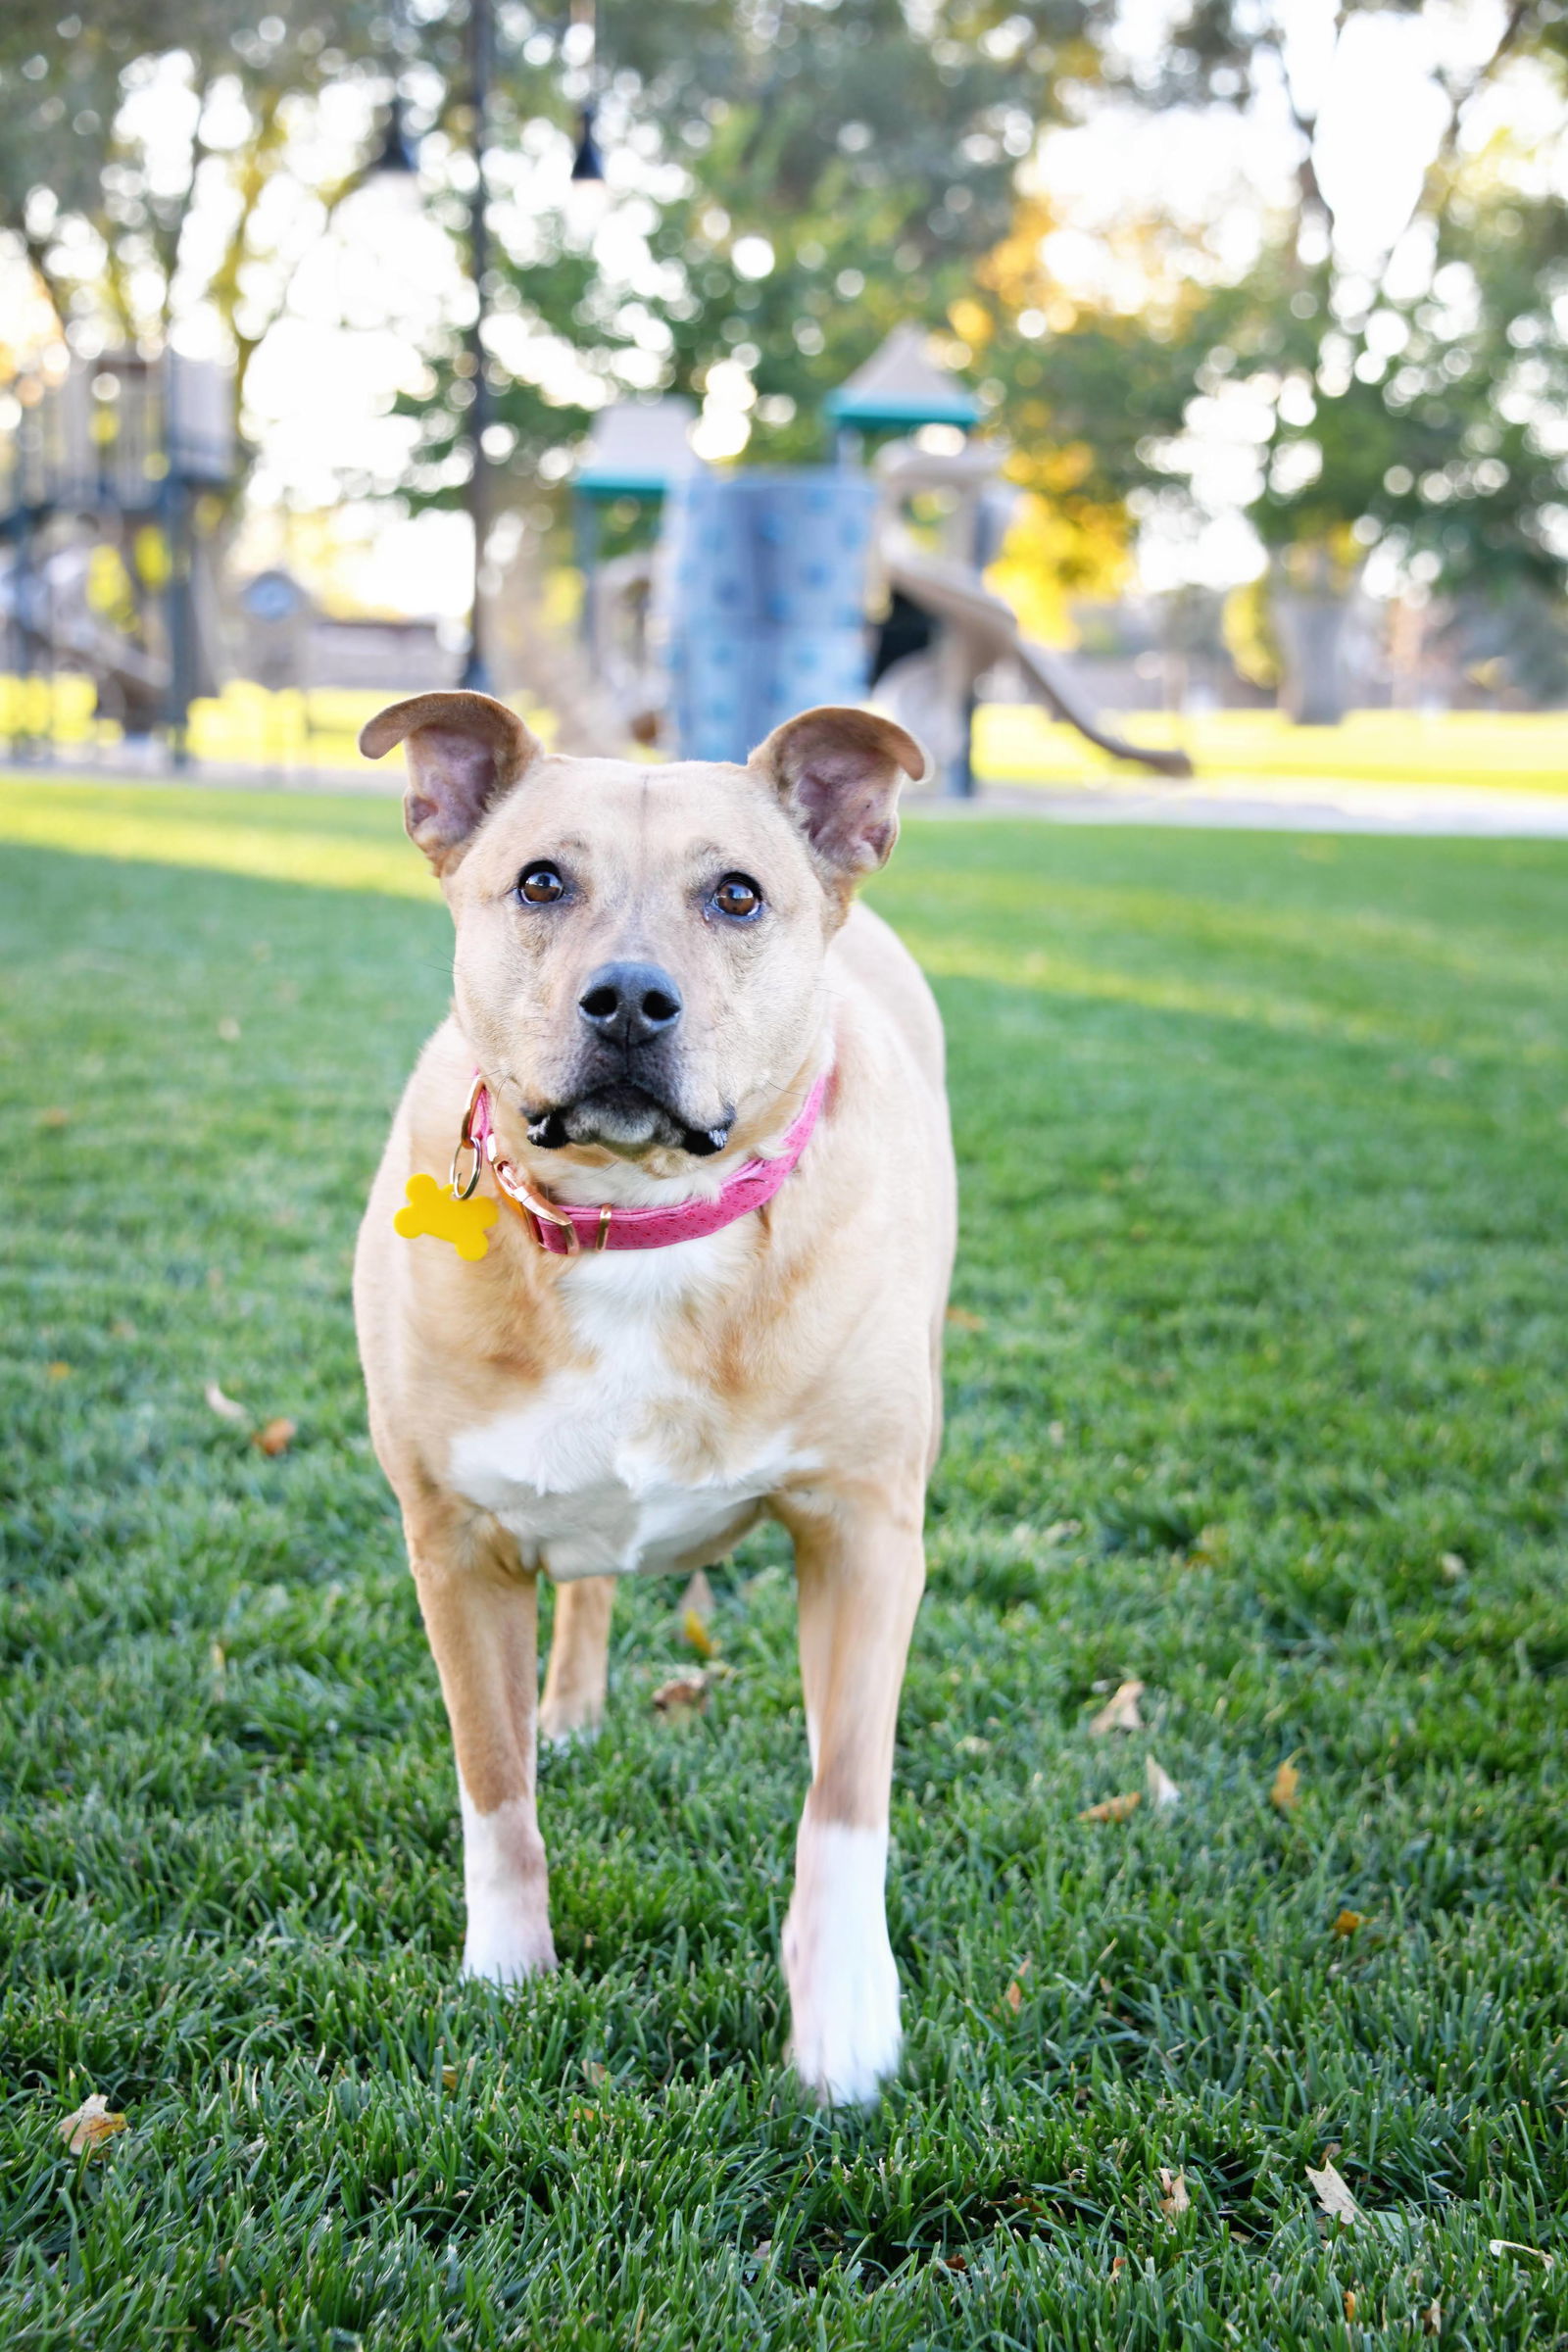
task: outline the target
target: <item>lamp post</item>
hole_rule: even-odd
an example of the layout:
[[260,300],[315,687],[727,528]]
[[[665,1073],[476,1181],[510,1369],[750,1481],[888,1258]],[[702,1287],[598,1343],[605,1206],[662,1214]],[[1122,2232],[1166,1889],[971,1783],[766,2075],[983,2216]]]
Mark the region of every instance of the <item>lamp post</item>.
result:
[[467,653],[460,684],[466,689],[488,694],[494,691],[484,650],[484,623],[481,580],[490,526],[490,487],[485,437],[493,413],[484,343],[488,259],[487,187],[485,172],[485,140],[493,52],[492,0],[469,0],[468,32],[469,98],[474,174],[469,205],[469,264],[474,292],[474,313],[466,339],[472,399],[467,412],[470,461],[466,499],[471,523],[473,568]]
[[[485,694],[494,692],[486,652],[481,579],[492,516],[491,461],[485,449],[485,435],[495,414],[484,340],[489,267],[488,193],[485,153],[490,88],[494,66],[494,0],[469,0],[467,33],[469,139],[473,175],[468,207],[469,272],[474,294],[473,316],[465,338],[471,397],[461,438],[468,446],[469,462],[466,500],[472,531],[472,574],[467,648],[460,685]],[[394,95],[381,150],[368,169],[373,173],[409,173],[417,170],[416,155],[405,130],[401,97]],[[581,106],[570,176],[573,185],[604,182],[603,161],[595,133],[595,112],[591,97]],[[588,25],[588,61],[592,67],[593,0],[573,0],[572,24]]]

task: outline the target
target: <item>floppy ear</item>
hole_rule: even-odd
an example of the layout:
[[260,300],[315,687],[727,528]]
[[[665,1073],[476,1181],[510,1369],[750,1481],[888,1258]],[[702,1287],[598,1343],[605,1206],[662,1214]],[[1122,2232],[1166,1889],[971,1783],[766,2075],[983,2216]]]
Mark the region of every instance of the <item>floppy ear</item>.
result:
[[406,739],[408,777],[404,808],[406,829],[440,876],[458,865],[471,837],[489,809],[514,786],[541,749],[537,741],[510,708],[475,691],[429,692],[387,707],[367,723],[358,740],[363,755],[375,760]]
[[923,750],[904,729],[875,713],[853,708],[819,707],[783,723],[752,754],[749,765],[766,774],[831,882],[843,888],[887,861],[898,836],[897,801],[902,775],[920,780],[928,766]]

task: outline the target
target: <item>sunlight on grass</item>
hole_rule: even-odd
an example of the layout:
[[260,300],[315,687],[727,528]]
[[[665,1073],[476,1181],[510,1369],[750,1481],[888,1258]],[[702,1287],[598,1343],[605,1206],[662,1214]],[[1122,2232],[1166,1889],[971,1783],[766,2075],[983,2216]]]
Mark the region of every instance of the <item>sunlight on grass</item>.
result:
[[[1432,714],[1386,710],[1352,712],[1339,727],[1301,727],[1266,709],[1181,715],[1150,711],[1116,714],[1116,722],[1133,741],[1149,745],[1179,745],[1189,751],[1200,778],[1463,787],[1550,792],[1568,792],[1568,712],[1454,712]],[[1113,775],[1132,780],[1135,772],[1098,752],[1068,727],[1029,705],[988,704],[976,712],[974,765],[983,783],[1102,782]]]
[[[196,698],[190,710],[190,745],[195,759],[221,766],[357,770],[368,776],[376,767],[359,753],[357,737],[365,723],[398,695],[396,690],[318,687],[273,691],[244,679],[230,679],[217,696]],[[96,715],[96,688],[90,676],[69,671],[24,678],[0,671],[0,736],[30,736],[69,751],[89,746],[116,748],[124,740],[119,724]],[[527,722],[546,743],[555,739],[555,714],[525,706]]]
[[435,881],[402,831],[400,806],[390,800],[362,802],[303,794],[232,794],[200,788],[46,784],[0,778],[0,839],[14,844],[124,861],[158,863],[334,889],[423,899],[437,896]]
[[[1223,882],[1205,872],[1198,888],[1131,889],[1069,878],[1057,854],[1044,872],[1012,873],[988,861],[983,875],[965,876],[945,860],[940,902],[908,853],[874,891],[929,973],[937,977],[997,983],[1048,997],[1184,1014],[1362,1044],[1421,1043],[1431,1028],[1420,1006],[1386,1002],[1375,986],[1347,1003],[1342,982],[1352,967],[1369,983],[1382,964],[1415,962],[1464,981],[1488,973],[1494,985],[1530,985],[1562,961],[1540,947],[1523,958],[1501,938],[1457,932],[1364,906],[1296,909],[1226,896]],[[35,850],[426,902],[439,897],[433,878],[403,833],[400,805],[390,798],[293,791],[251,792],[189,786],[60,782],[0,776],[0,841]],[[956,847],[953,830],[915,819],[907,836]],[[1185,970],[1152,953],[1159,942],[1184,958]],[[1273,958],[1276,984],[1262,985],[1260,964]],[[1138,961],[1123,953],[1127,941],[1142,942]],[[1519,1039],[1514,1050],[1541,1050]]]
[[948,942],[904,924],[902,934],[924,970],[933,977],[980,980],[1065,998],[1268,1025],[1278,1029],[1355,1042],[1396,1042],[1421,1032],[1362,1013],[1344,1015],[1321,1004],[1254,989],[1229,988],[1097,964],[1047,950],[1018,952],[989,948],[979,941]]

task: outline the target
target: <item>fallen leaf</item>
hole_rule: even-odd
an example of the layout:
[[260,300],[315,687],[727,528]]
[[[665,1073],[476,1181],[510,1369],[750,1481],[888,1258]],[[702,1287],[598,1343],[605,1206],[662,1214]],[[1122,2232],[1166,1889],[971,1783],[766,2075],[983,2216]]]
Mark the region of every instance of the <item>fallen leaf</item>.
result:
[[1159,2172],[1161,2211],[1169,2218],[1174,2218],[1191,2210],[1191,2198],[1186,2184],[1184,2169],[1176,2170],[1161,2166]]
[[1270,1787],[1269,1799],[1276,1809],[1286,1812],[1293,1810],[1298,1800],[1300,1774],[1291,1759],[1285,1759],[1278,1767]]
[[968,1332],[979,1332],[985,1328],[985,1319],[971,1311],[955,1305],[949,1305],[946,1314],[946,1321],[954,1328]]
[[655,1710],[667,1715],[704,1711],[708,1704],[710,1686],[706,1675],[700,1672],[694,1675],[676,1676],[663,1683],[652,1695],[651,1703]]
[[1519,2242],[1495,2238],[1489,2241],[1489,2250],[1494,2256],[1506,2252],[1515,2252],[1539,2261],[1549,2271],[1553,2266],[1554,2257],[1550,2252]]
[[1421,2312],[1422,2331],[1433,2336],[1441,2333],[1443,2319],[1441,2299],[1434,2297],[1433,2301]]
[[683,1639],[706,1661],[716,1655],[717,1643],[710,1630],[715,1604],[711,1586],[705,1572],[700,1568],[690,1579],[682,1597],[680,1623]]
[[71,1113],[68,1107],[58,1105],[51,1105],[40,1110],[37,1115],[37,1123],[39,1127],[49,1130],[63,1129],[71,1123]]
[[116,2134],[128,2128],[126,2117],[122,2113],[109,2111],[105,2094],[91,2093],[77,2110],[60,2122],[57,2128],[71,2154],[77,2156],[94,2152]]
[[681,1628],[683,1637],[689,1645],[705,1660],[712,1657],[716,1650],[716,1643],[706,1623],[694,1610],[688,1608],[682,1613]]
[[1031,1966],[1030,1958],[1025,1958],[1019,1965],[1016,1972],[1004,1992],[1003,1999],[1005,2006],[1015,2015],[1020,2011],[1023,1998],[1022,1979],[1028,1974]]
[[1141,1792],[1136,1790],[1107,1798],[1082,1811],[1078,1817],[1081,1821],[1118,1823],[1129,1818],[1142,1801]]
[[52,1382],[61,1382],[71,1376],[72,1368],[69,1362],[57,1359],[46,1363],[46,1377]]
[[1344,2295],[1344,2303],[1345,2315],[1348,2322],[1353,2322],[1356,2316],[1357,2302],[1357,2296],[1354,2289],[1346,2289]]
[[1348,2227],[1353,2227],[1365,2218],[1335,2165],[1326,2151],[1320,2171],[1307,2166],[1305,2171],[1323,2213]]
[[459,2071],[456,2065],[447,2064],[442,2066],[441,2075],[443,2087],[449,2091],[457,2089],[459,2079]]
[[1126,2266],[1126,2256],[1119,2253],[1113,2259],[1110,2271],[1110,2277],[1113,2280],[1118,2278]]
[[706,1625],[711,1622],[715,1608],[715,1597],[706,1571],[700,1568],[692,1575],[683,1593],[681,1605],[684,1613],[694,1614]]
[[217,1033],[220,1039],[226,1043],[238,1042],[241,1035],[240,1023],[231,1016],[224,1016],[217,1023]]
[[1138,1708],[1138,1701],[1146,1686],[1139,1680],[1127,1680],[1120,1684],[1105,1706],[1091,1719],[1089,1729],[1092,1736],[1102,1737],[1116,1731],[1137,1732],[1145,1728]]
[[1365,1923],[1365,1915],[1348,1908],[1342,1908],[1331,1925],[1331,1933],[1337,1936],[1349,1937]]
[[296,1425],[291,1419],[279,1417],[269,1421],[265,1426],[254,1434],[252,1444],[267,1456],[275,1457],[285,1452],[297,1433]]
[[1146,1781],[1149,1799],[1152,1809],[1167,1810],[1176,1807],[1180,1801],[1180,1789],[1152,1754],[1146,1760]]
[[1463,1578],[1467,1572],[1467,1564],[1463,1556],[1455,1551],[1445,1551],[1440,1558],[1440,1569],[1445,1581],[1455,1582]]
[[216,1381],[210,1381],[204,1388],[205,1400],[212,1411],[220,1417],[230,1422],[242,1422],[247,1418],[245,1408],[224,1393]]

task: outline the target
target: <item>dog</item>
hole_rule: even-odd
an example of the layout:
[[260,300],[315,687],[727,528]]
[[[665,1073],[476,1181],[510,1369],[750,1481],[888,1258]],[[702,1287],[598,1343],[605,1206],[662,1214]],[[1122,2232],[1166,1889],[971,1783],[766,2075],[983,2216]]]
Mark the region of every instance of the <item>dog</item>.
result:
[[[897,1701],[923,1580],[923,1495],[940,1438],[941,1340],[955,1238],[956,1192],[939,1014],[912,957],[854,891],[893,851],[901,779],[923,774],[922,750],[892,721],[858,709],[814,709],[778,727],[745,763],[640,764],[548,753],[505,705],[473,692],[437,692],[396,703],[367,724],[360,745],[371,759],[406,745],[406,828],[438,876],[456,927],[454,1007],[423,1050],[394,1120],[356,1250],[355,1307],[374,1449],[395,1494],[456,1748],[464,1843],[466,1975],[511,1986],[555,1964],[535,1792],[536,1744],[593,1733],[604,1709],[614,1578],[639,1571],[685,1574],[718,1559],[765,1513],[793,1539],[810,1773],[782,1944],[797,2077],[822,2103],[869,2103],[900,2061],[900,1992],[884,1909]],[[536,1579],[558,1584],[549,1670],[538,1695]]]

